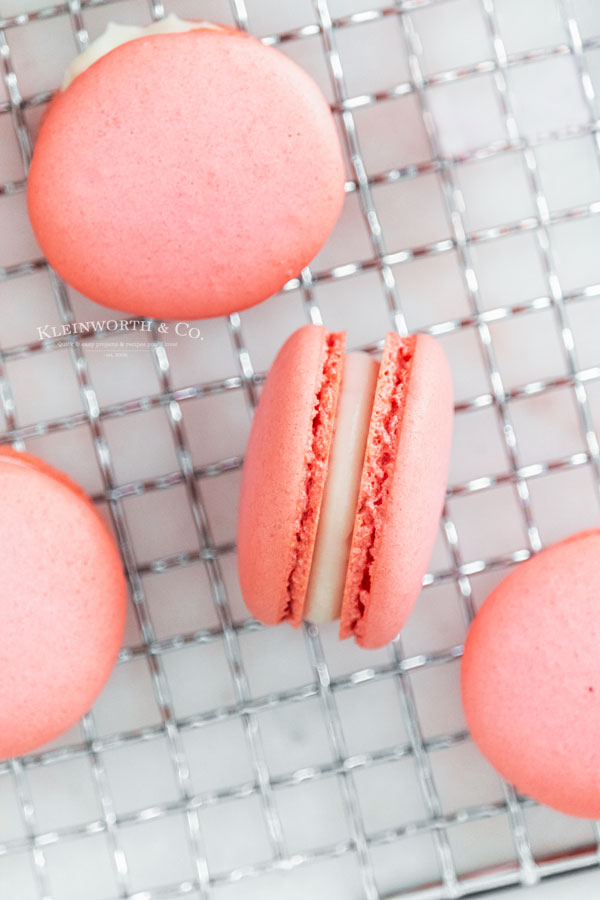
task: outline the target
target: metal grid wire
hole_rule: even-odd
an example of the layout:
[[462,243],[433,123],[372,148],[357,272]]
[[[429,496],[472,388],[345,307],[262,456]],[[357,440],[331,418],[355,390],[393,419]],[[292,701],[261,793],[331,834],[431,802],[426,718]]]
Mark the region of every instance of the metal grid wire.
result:
[[[0,843],[0,857],[28,852],[40,900],[53,898],[46,862],[47,848],[78,836],[106,835],[119,899],[155,900],[193,895],[209,900],[217,888],[280,871],[293,880],[293,871],[319,861],[354,855],[360,878],[355,894],[371,900],[380,897],[372,856],[374,848],[411,836],[431,834],[441,877],[438,881],[407,889],[400,883],[393,897],[450,898],[514,884],[529,885],[547,876],[598,865],[600,854],[598,843],[542,858],[534,856],[524,811],[534,805],[505,784],[501,801],[464,807],[445,815],[432,768],[431,753],[466,741],[464,730],[425,738],[409,674],[454,661],[462,654],[460,643],[437,652],[405,655],[400,639],[388,648],[386,663],[335,677],[330,673],[318,628],[303,626],[313,679],[302,686],[253,698],[240,649],[240,637],[261,627],[251,620],[234,623],[221,562],[236,549],[229,543],[215,543],[202,492],[204,481],[239,468],[243,460],[237,456],[194,467],[181,407],[191,399],[239,391],[252,411],[265,373],[255,371],[238,314],[228,319],[228,330],[240,370],[226,379],[174,389],[169,356],[156,323],[152,323],[152,357],[161,390],[156,394],[102,406],[92,384],[84,348],[87,336],[52,338],[6,347],[0,351],[0,400],[7,428],[1,440],[22,449],[28,439],[86,424],[90,429],[104,488],[93,499],[108,506],[129,581],[142,641],[121,651],[120,666],[142,658],[149,665],[160,724],[99,736],[92,712],[82,719],[83,741],[0,764],[0,776],[14,779],[25,835]],[[408,332],[395,271],[397,265],[455,250],[469,306],[468,316],[436,323],[424,330],[438,336],[474,328],[488,374],[490,389],[456,405],[457,415],[492,407],[508,454],[509,471],[450,485],[448,499],[510,484],[517,498],[528,544],[510,553],[474,560],[465,558],[448,505],[443,514],[442,531],[452,565],[426,575],[425,586],[454,583],[466,624],[474,615],[472,576],[500,569],[525,559],[543,546],[530,501],[530,482],[550,472],[588,466],[600,493],[600,448],[585,387],[600,379],[600,365],[581,369],[567,315],[568,305],[600,294],[598,283],[568,293],[562,286],[555,262],[549,227],[559,222],[598,215],[599,201],[552,213],[540,179],[535,147],[587,134],[592,137],[600,166],[600,141],[586,52],[600,47],[600,36],[583,41],[571,0],[561,0],[560,8],[569,41],[540,50],[507,54],[493,0],[481,0],[480,7],[493,51],[490,60],[425,76],[414,11],[445,0],[404,0],[376,9],[332,19],[326,0],[313,0],[315,21],[305,27],[263,38],[269,46],[319,36],[332,87],[334,104],[353,172],[345,190],[358,196],[371,247],[371,257],[325,270],[306,269],[284,289],[300,289],[308,321],[323,321],[315,286],[372,271],[380,278],[393,330]],[[526,138],[520,134],[506,77],[509,69],[557,56],[573,57],[589,117],[587,124]],[[491,73],[505,124],[506,139],[454,158],[444,154],[430,100],[429,87]],[[522,154],[536,214],[507,225],[468,231],[458,173],[462,165],[511,153]],[[430,150],[431,160],[368,176],[357,134],[354,111],[411,93],[417,99]],[[407,181],[433,172],[440,177],[451,237],[389,253],[372,194],[373,185]],[[507,389],[500,374],[490,324],[541,310],[552,311],[568,374]],[[471,255],[474,246],[522,232],[533,232],[546,281],[546,294],[529,302],[485,309]],[[121,833],[125,826],[169,816],[183,812],[194,865],[193,878],[151,890],[133,891]],[[6,363],[53,350],[67,345],[84,411],[20,427]],[[349,96],[337,43],[338,32],[382,19],[401,27],[411,78],[378,93]],[[586,450],[535,464],[523,464],[511,417],[511,400],[571,388]],[[197,549],[138,564],[123,504],[126,498],[178,486],[184,488],[194,523]],[[270,775],[258,718],[259,713],[312,699],[319,701],[333,762],[276,776]],[[217,627],[158,639],[145,595],[144,577],[200,562],[205,566],[218,619]],[[164,408],[176,447],[178,468],[157,478],[118,483],[105,431],[108,420],[155,408]],[[125,814],[118,813],[102,755],[107,750],[161,737],[166,738],[178,799]],[[297,854],[289,851],[274,791],[336,775],[339,780],[349,838]],[[226,800],[258,797],[270,845],[270,860],[214,874],[208,864],[200,813]],[[28,775],[38,767],[83,757],[89,759],[102,815],[86,824],[49,831],[39,830]],[[234,702],[183,719],[176,716],[164,661],[170,651],[222,641],[234,690]],[[400,701],[407,741],[384,750],[350,755],[342,726],[336,697],[360,684],[391,679]],[[194,790],[183,738],[188,731],[231,719],[242,722],[252,773],[251,780],[199,794]],[[355,779],[356,771],[412,757],[426,817],[375,833],[367,831]],[[9,100],[0,104],[0,115],[11,115],[26,171],[32,154],[26,110],[48,103],[51,91],[22,98],[10,48],[10,31],[34,21],[68,15],[78,50],[88,45],[84,12],[109,0],[73,0],[0,20],[0,57]],[[454,826],[488,819],[507,814],[516,857],[502,867],[458,873],[448,835]],[[49,275],[62,324],[77,320],[67,291],[53,272]],[[48,268],[43,259],[32,259],[0,269],[0,279],[8,281]],[[249,29],[245,0],[231,0],[232,17],[241,29]],[[0,196],[24,191],[24,181],[2,184]],[[156,20],[165,14],[161,0],[151,0],[151,15]],[[363,347],[372,353],[381,343]]]

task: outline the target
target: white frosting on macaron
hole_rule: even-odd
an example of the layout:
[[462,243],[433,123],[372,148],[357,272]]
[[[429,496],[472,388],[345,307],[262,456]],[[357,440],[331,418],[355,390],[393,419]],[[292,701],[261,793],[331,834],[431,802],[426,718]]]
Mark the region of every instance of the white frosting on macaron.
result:
[[66,69],[62,84],[63,90],[81,73],[104,55],[119,46],[132,40],[149,35],[175,33],[182,33],[199,29],[209,29],[220,30],[220,26],[213,23],[201,21],[193,22],[180,19],[176,14],[171,14],[164,18],[145,26],[123,25],[110,22],[102,35],[90,43],[88,47],[75,58]]
[[380,363],[365,353],[355,352],[345,355],[327,471],[305,605],[305,618],[317,624],[339,619],[354,524],[363,463]]

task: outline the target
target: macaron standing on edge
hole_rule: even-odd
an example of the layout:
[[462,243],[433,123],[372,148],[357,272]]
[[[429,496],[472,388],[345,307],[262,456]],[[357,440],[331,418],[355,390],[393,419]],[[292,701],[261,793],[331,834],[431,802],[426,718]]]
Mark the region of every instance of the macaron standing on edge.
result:
[[2,622],[0,651],[0,759],[27,753],[66,731],[90,708],[110,674],[122,641],[126,609],[126,584],[116,544],[86,494],[62,473],[33,456],[4,447],[0,449],[0,547],[0,611]]
[[33,230],[48,261],[64,280],[90,299],[123,312],[166,319],[194,319],[225,315],[251,306],[276,293],[318,253],[337,220],[344,198],[345,172],[336,127],[327,102],[310,76],[282,53],[235,29],[204,23],[185,23],[170,15],[157,34],[157,24],[122,42],[134,29],[115,29],[92,44],[72,68],[73,79],[52,100],[40,128],[29,175],[27,201]]
[[[281,348],[267,377],[253,423],[244,468],[238,525],[238,564],[242,594],[252,614],[265,623],[327,621],[341,617],[340,637],[354,636],[360,647],[380,647],[394,638],[406,620],[419,593],[435,537],[445,492],[453,416],[451,375],[439,343],[425,334],[404,338],[388,333],[380,365],[365,354],[344,354],[345,334],[329,333],[323,327],[311,325],[297,330]],[[328,590],[318,590],[322,580]]]
[[600,565],[600,530],[582,532],[543,550],[513,570],[491,593],[477,614],[467,636],[461,670],[463,704],[469,728],[476,744],[495,769],[521,792],[563,813],[587,818],[600,819]]

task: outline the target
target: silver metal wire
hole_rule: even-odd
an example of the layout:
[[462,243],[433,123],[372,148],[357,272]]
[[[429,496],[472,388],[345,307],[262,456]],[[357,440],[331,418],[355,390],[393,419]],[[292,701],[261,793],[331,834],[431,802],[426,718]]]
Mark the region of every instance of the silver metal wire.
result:
[[[229,316],[228,328],[239,371],[222,380],[173,388],[168,350],[153,322],[152,356],[160,387],[158,394],[101,406],[83,352],[87,335],[48,338],[0,349],[0,403],[7,427],[0,439],[22,449],[27,438],[86,425],[90,427],[103,487],[93,500],[107,503],[132,591],[142,642],[121,649],[119,665],[146,659],[161,720],[153,726],[99,736],[92,712],[82,722],[83,741],[0,764],[0,776],[14,779],[25,835],[0,842],[0,856],[28,851],[40,900],[53,900],[46,869],[45,848],[77,836],[106,834],[120,900],[156,900],[196,894],[210,900],[216,887],[278,871],[287,872],[319,860],[354,854],[360,871],[359,894],[368,900],[380,898],[372,861],[372,850],[403,837],[432,834],[441,881],[385,896],[432,900],[469,895],[599,865],[598,844],[543,859],[534,856],[523,811],[535,805],[506,784],[502,801],[443,813],[430,754],[463,743],[469,735],[463,730],[425,738],[408,673],[456,662],[463,652],[461,643],[436,652],[405,655],[399,640],[390,645],[387,663],[334,678],[329,670],[317,627],[308,624],[303,630],[314,678],[302,686],[253,698],[240,649],[240,637],[263,627],[251,619],[234,624],[221,563],[236,548],[214,541],[203,497],[203,483],[243,465],[237,455],[195,468],[181,410],[190,399],[240,391],[251,413],[265,373],[256,371],[238,315]],[[474,617],[471,576],[523,561],[542,547],[530,500],[529,483],[550,472],[590,466],[600,491],[600,450],[585,387],[600,380],[600,366],[580,367],[569,322],[569,307],[600,293],[598,283],[568,293],[561,285],[554,260],[550,225],[600,214],[600,201],[550,213],[537,168],[535,147],[587,134],[593,136],[600,166],[600,138],[586,53],[600,47],[600,36],[582,40],[572,0],[561,0],[560,7],[569,41],[534,51],[508,55],[499,30],[494,0],[479,0],[494,53],[489,60],[431,75],[424,74],[413,11],[445,0],[404,0],[379,8],[332,19],[326,0],[313,0],[314,23],[262,39],[270,46],[319,36],[353,173],[345,191],[357,194],[372,250],[371,258],[323,270],[307,268],[283,290],[301,289],[308,321],[323,321],[314,286],[374,270],[380,278],[392,329],[408,333],[394,267],[420,258],[456,252],[470,310],[466,317],[436,323],[424,330],[438,336],[474,327],[492,388],[456,405],[457,416],[492,407],[509,459],[509,470],[450,485],[447,500],[509,484],[516,496],[528,544],[506,555],[466,560],[447,504],[442,524],[451,567],[426,574],[424,588],[445,583],[455,584],[466,624]],[[509,68],[568,54],[575,60],[589,119],[585,125],[527,137],[519,134],[506,75]],[[443,155],[427,92],[431,86],[492,74],[508,138],[455,158]],[[511,224],[469,232],[463,215],[457,169],[476,161],[515,152],[523,155],[536,213]],[[416,178],[436,172],[442,183],[450,238],[389,253],[372,196],[372,186]],[[353,117],[356,109],[412,93],[419,103],[432,160],[368,175]],[[554,314],[568,374],[507,389],[499,372],[490,324],[548,309]],[[142,892],[133,891],[122,839],[122,826],[164,817],[183,811],[194,865],[194,879]],[[534,233],[547,284],[546,294],[526,302],[485,310],[470,253],[475,245],[526,232]],[[387,18],[399,23],[405,42],[411,78],[377,93],[349,97],[336,38],[340,30]],[[67,345],[84,411],[20,427],[5,362],[52,351]],[[350,834],[347,840],[290,856],[274,796],[276,790],[333,776],[339,779]],[[576,400],[584,451],[534,464],[523,464],[511,418],[510,401],[569,387]],[[165,737],[178,791],[178,800],[118,815],[104,766],[102,751],[160,737]],[[206,567],[218,621],[214,628],[160,639],[156,637],[144,590],[143,576],[200,562]],[[207,862],[199,813],[212,805],[257,796],[272,850],[270,861],[214,875]],[[165,409],[176,448],[178,468],[157,478],[117,483],[104,427],[108,420],[159,407]],[[179,486],[184,487],[195,527],[196,549],[138,564],[123,507],[125,498]],[[276,776],[269,773],[258,713],[310,700],[318,699],[334,761]],[[38,827],[27,772],[81,756],[89,759],[102,816],[80,825],[44,832]],[[336,698],[357,686],[392,678],[399,697],[408,741],[385,749],[357,755],[348,754]],[[234,702],[187,718],[176,717],[164,658],[182,647],[222,642],[234,689]],[[376,833],[367,831],[355,782],[357,771],[410,757],[413,761],[427,817]],[[195,794],[182,735],[228,719],[241,721],[253,776],[249,781]],[[25,170],[30,163],[31,143],[24,111],[48,103],[52,91],[22,98],[5,33],[34,21],[68,15],[78,49],[87,46],[85,11],[110,0],[70,0],[42,9],[0,19],[0,58],[9,100],[0,104],[0,115],[11,115]],[[448,834],[454,826],[507,814],[515,851],[515,862],[501,868],[458,874]],[[0,280],[9,282],[48,267],[40,258],[0,268]],[[50,276],[61,323],[76,321],[66,289],[56,275]],[[229,0],[234,21],[243,30],[250,29],[245,0]],[[25,190],[25,180],[0,185],[0,196]],[[151,0],[153,19],[165,15],[161,0]],[[382,348],[378,343],[361,348],[373,352]]]

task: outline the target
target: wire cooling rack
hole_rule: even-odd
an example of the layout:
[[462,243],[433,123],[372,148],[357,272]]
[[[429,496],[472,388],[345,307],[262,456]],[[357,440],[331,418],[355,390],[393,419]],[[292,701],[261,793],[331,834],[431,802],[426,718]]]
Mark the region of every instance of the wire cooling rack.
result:
[[[599,522],[600,316],[600,161],[597,89],[600,77],[600,9],[594,0],[404,0],[369,9],[369,0],[225,1],[76,0],[36,9],[25,0],[8,0],[0,11],[0,152],[0,439],[40,455],[71,474],[92,495],[119,541],[131,588],[130,616],[119,663],[93,710],[65,736],[28,757],[0,763],[0,897],[4,900],[133,900],[271,898],[451,898],[598,866],[598,826],[546,810],[501,783],[470,742],[460,707],[457,672],[466,628],[477,607],[509,568],[549,542]],[[347,159],[346,204],[338,227],[314,263],[276,297],[239,316],[199,323],[199,333],[151,322],[135,333],[112,332],[110,324],[77,339],[60,334],[66,324],[115,318],[68,288],[48,269],[28,228],[24,181],[38,121],[72,55],[100,33],[109,19],[143,24],[168,12],[225,22],[249,30],[296,59],[319,81],[334,110]],[[264,374],[283,339],[306,320],[348,330],[348,345],[377,352],[387,329],[427,331],[440,339],[452,363],[456,394],[455,437],[447,504],[425,587],[400,642],[368,653],[336,640],[336,628],[264,629],[248,618],[236,585],[234,540],[237,491],[250,418]]]

